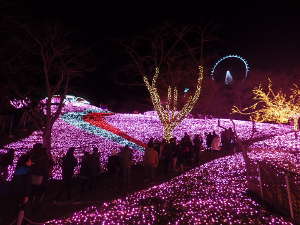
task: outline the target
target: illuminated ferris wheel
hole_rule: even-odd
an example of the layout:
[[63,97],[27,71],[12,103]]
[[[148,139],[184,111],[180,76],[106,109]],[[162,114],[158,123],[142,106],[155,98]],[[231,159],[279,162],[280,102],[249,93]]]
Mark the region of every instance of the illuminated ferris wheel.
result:
[[[247,62],[243,57],[236,55],[228,55],[219,59],[214,65],[211,71],[211,77],[214,81],[215,79],[215,73],[216,69],[220,64],[220,63],[229,59],[237,59],[243,63],[244,68],[245,72],[244,73],[243,80],[245,80],[247,78],[249,70],[249,66]],[[233,82],[233,78],[231,74],[230,70],[227,70],[226,73],[225,77],[225,81],[224,81],[227,85]]]

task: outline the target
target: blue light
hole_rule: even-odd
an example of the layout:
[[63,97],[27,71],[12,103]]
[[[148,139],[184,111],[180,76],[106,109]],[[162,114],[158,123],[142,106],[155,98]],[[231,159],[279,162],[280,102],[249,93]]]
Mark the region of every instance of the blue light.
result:
[[184,88],[184,93],[187,93],[189,90],[189,88]]
[[240,56],[236,55],[229,55],[225,56],[218,60],[214,65],[211,71],[211,77],[214,81],[214,74],[215,70],[219,63],[220,63],[224,60],[228,59],[229,58],[236,58],[240,60],[244,63],[245,69],[245,74],[244,79],[246,79],[249,71],[249,66],[246,60]]
[[70,112],[62,115],[61,118],[66,122],[72,125],[84,130],[88,132],[108,139],[112,141],[120,144],[124,146],[127,145],[133,149],[139,150],[140,151],[144,151],[144,148],[126,139],[111,132],[92,125],[92,124],[88,123],[83,120],[83,116],[84,116],[92,112],[104,112],[106,113],[108,111],[103,111],[87,110],[83,112]]

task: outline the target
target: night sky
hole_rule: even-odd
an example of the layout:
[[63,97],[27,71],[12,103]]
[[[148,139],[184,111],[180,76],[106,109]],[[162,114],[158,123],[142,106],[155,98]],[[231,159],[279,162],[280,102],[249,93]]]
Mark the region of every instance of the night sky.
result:
[[31,0],[24,3],[21,8],[35,18],[42,21],[55,20],[67,25],[75,31],[78,39],[84,44],[91,47],[97,60],[97,70],[89,76],[88,80],[84,80],[86,84],[81,91],[86,93],[86,97],[100,102],[109,99],[117,102],[120,95],[116,94],[109,74],[114,72],[122,61],[125,54],[121,46],[114,45],[111,40],[117,40],[127,39],[143,33],[147,30],[154,28],[166,21],[179,24],[203,24],[210,22],[216,25],[220,40],[218,45],[220,57],[229,54],[237,54],[247,59],[252,69],[261,70],[270,73],[281,71],[286,72],[294,72],[300,69],[300,20],[299,7],[292,1],[284,1],[279,3],[272,1],[246,1],[221,1],[205,1],[202,6],[198,0],[196,4],[191,1],[180,1],[176,3],[172,1],[90,1],[47,0],[38,1]]

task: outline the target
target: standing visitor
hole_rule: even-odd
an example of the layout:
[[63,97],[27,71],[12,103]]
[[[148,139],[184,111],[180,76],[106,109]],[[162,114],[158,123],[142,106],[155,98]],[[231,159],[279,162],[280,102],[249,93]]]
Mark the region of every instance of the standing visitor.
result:
[[34,198],[36,197],[41,201],[45,195],[46,187],[50,173],[50,160],[46,150],[41,143],[36,143],[30,153],[33,164],[31,168],[32,186],[33,189],[32,192]]
[[116,188],[117,190],[117,182],[120,174],[121,168],[121,164],[119,155],[118,155],[116,150],[113,150],[111,156],[109,156],[108,161],[108,162],[107,166],[109,175],[112,176],[112,182],[113,188]]
[[92,187],[91,184],[92,174],[93,176],[92,167],[94,166],[90,165],[94,162],[93,161],[91,154],[89,152],[85,151],[83,156],[82,158],[79,175],[80,175],[81,183],[81,188],[80,195],[82,196],[88,187],[91,191]]
[[12,190],[14,194],[14,196],[17,200],[18,204],[18,210],[17,225],[21,225],[23,221],[26,209],[27,209],[29,198],[31,195],[32,188],[31,179],[31,167],[33,163],[29,154],[23,154],[18,161],[17,165],[12,181]]
[[221,139],[218,135],[214,135],[214,137],[213,137],[211,146],[212,150],[221,150]]
[[144,162],[145,174],[146,180],[150,179],[152,182],[154,179],[157,166],[158,168],[159,161],[158,156],[158,152],[153,148],[151,148],[147,147],[145,151],[143,162]]
[[90,178],[90,186],[91,190],[96,190],[97,178],[99,175],[101,171],[100,162],[100,155],[99,151],[97,147],[94,147],[91,156],[91,161],[90,165],[89,165],[91,169],[90,168],[91,173]]
[[74,155],[75,148],[74,147],[70,147],[67,152],[65,156],[63,157],[62,166],[62,178],[63,186],[61,190],[58,194],[56,198],[58,200],[65,191],[67,194],[67,200],[70,200],[71,198],[71,192],[73,180],[74,170],[78,163],[78,162]]
[[126,188],[127,187],[130,185],[131,181],[131,175],[132,157],[132,152],[128,145],[127,145],[123,148],[121,148],[120,157],[122,169],[123,179],[123,184]]

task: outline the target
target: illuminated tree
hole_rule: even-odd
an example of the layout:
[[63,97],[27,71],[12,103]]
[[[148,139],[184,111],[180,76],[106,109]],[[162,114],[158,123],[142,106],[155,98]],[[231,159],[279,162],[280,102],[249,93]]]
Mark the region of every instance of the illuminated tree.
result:
[[[186,100],[183,96],[188,96],[192,90],[190,87],[194,87],[194,82],[197,78],[193,77],[197,72],[199,65],[204,65],[211,62],[214,58],[216,53],[215,43],[218,39],[215,32],[217,28],[214,24],[193,25],[179,24],[175,24],[166,22],[154,28],[146,31],[129,39],[122,42],[121,43],[131,60],[126,63],[126,59],[123,60],[125,63],[121,70],[115,73],[113,77],[116,84],[128,88],[144,88],[143,76],[147,74],[149,75],[153,73],[153,68],[158,67],[160,71],[159,77],[160,81],[157,87],[161,92],[162,101],[167,102],[167,91],[169,86],[173,87],[177,87],[178,95],[183,97],[178,99],[178,106],[182,106]],[[148,110],[151,103],[148,97],[144,95],[140,97],[140,107]],[[190,88],[188,92],[183,93],[186,88]]]
[[201,90],[201,86],[203,78],[203,67],[199,65],[199,75],[195,92],[193,96],[189,96],[188,100],[184,105],[181,110],[177,110],[178,92],[175,86],[172,91],[171,85],[168,88],[168,93],[167,102],[165,106],[162,104],[157,87],[156,87],[159,74],[159,69],[157,68],[154,76],[151,83],[149,82],[148,78],[144,75],[144,81],[147,88],[150,94],[151,99],[154,107],[164,128],[164,137],[168,142],[172,137],[172,133],[176,126],[181,123],[182,120],[190,113],[197,101],[200,95]]
[[295,117],[295,115],[299,114],[300,110],[300,89],[295,83],[289,94],[283,93],[281,89],[275,93],[272,88],[272,82],[268,77],[268,86],[266,90],[260,85],[252,90],[254,95],[253,99],[255,102],[254,104],[248,107],[241,109],[235,106],[232,109],[232,113],[237,113],[245,115],[249,115],[251,120],[258,122],[266,122],[287,123],[291,119]]

